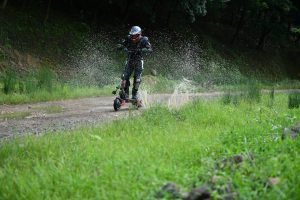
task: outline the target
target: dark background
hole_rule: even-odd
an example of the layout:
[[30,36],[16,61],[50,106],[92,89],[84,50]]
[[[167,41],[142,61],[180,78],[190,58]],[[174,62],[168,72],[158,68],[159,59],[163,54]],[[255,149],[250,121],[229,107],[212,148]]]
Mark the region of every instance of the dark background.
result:
[[[171,38],[177,37],[176,33],[180,33],[180,41],[190,38],[192,34],[209,36],[214,38],[228,49],[234,49],[238,52],[247,50],[256,51],[258,56],[268,60],[268,56],[272,59],[270,55],[275,51],[287,61],[284,67],[291,77],[299,78],[300,70],[299,61],[300,21],[300,2],[296,0],[172,0],[84,0],[2,0],[0,15],[0,43],[5,44],[12,44],[16,48],[26,50],[35,45],[36,53],[45,51],[46,55],[54,52],[58,55],[63,55],[64,49],[73,48],[75,42],[81,38],[80,31],[87,31],[95,33],[105,33],[105,35],[124,36],[133,25],[141,26],[145,34],[150,36],[152,43],[158,43],[155,33],[162,33]],[[71,23],[78,23],[76,32],[67,25]],[[39,43],[31,42],[39,38]]]

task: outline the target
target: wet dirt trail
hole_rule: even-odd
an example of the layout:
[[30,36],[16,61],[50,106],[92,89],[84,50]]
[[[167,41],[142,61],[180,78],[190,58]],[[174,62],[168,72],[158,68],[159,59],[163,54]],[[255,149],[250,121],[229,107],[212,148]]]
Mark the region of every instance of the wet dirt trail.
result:
[[[144,107],[138,110],[134,109],[130,104],[126,104],[120,111],[115,112],[112,105],[114,98],[113,96],[105,97],[98,97],[59,101],[37,103],[17,105],[0,105],[0,139],[23,135],[26,134],[40,134],[48,132],[74,129],[83,126],[92,126],[125,117],[133,113],[137,114],[146,109],[151,105],[159,104],[160,105],[165,105],[173,107],[178,107],[192,100],[200,98],[207,100],[221,96],[223,92],[211,92],[209,93],[185,94],[157,94],[142,96]],[[26,116],[18,119],[14,119],[9,117],[3,117],[3,116],[12,113],[26,113]],[[47,112],[47,107],[56,107],[61,108],[60,112],[52,113]],[[275,92],[291,92],[289,91],[283,90]],[[296,90],[292,90],[293,93]]]

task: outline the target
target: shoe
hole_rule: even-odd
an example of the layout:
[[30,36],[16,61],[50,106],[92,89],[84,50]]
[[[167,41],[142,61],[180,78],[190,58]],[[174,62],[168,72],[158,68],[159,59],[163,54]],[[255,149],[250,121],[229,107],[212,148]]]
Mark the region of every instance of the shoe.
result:
[[132,99],[133,99],[137,100],[138,98],[138,91],[133,88],[132,91]]
[[132,95],[132,99],[137,100],[138,100],[138,95]]

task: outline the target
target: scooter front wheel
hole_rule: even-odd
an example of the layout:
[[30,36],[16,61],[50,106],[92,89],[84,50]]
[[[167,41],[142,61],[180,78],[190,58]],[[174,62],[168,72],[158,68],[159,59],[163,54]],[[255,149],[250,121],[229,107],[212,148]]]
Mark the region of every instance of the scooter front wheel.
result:
[[120,110],[121,106],[121,102],[119,98],[116,98],[114,101],[113,106],[115,111],[116,111]]

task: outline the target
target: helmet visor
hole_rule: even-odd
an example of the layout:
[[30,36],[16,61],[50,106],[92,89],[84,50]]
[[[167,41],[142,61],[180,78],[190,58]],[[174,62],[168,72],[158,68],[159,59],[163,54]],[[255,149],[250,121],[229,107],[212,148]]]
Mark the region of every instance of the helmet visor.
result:
[[135,35],[130,35],[130,38],[133,40],[137,40],[140,36],[140,34],[133,34]]

